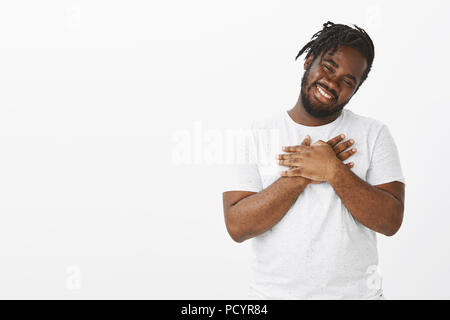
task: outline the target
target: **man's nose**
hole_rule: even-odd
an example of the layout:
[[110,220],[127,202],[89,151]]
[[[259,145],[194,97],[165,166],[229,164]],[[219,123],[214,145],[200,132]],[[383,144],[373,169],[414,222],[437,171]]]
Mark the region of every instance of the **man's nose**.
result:
[[330,91],[334,91],[334,94],[338,95],[338,94],[340,87],[335,77],[331,75],[328,76],[323,79],[323,84],[327,86]]

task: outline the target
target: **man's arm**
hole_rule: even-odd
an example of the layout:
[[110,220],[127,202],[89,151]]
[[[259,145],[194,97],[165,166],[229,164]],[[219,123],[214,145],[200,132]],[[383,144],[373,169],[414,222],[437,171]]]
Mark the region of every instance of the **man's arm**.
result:
[[338,163],[336,163],[333,173],[330,177],[329,182],[344,204],[353,217],[362,224],[371,229],[387,236],[393,236],[399,229],[403,221],[405,185],[403,183],[396,181],[384,184],[373,186],[362,180],[347,168]]
[[[265,232],[271,228],[281,220],[289,209],[309,183],[314,183],[310,179],[302,177],[295,177],[291,178],[281,177],[268,187],[258,193],[246,191],[229,191],[223,193],[223,203],[226,227],[232,239],[238,242],[242,242]],[[352,145],[353,141],[347,141],[337,144],[345,138],[342,134],[326,142],[342,162],[355,153],[351,150],[345,151],[348,147]],[[311,144],[308,136],[302,143],[303,146]],[[353,163],[343,165],[351,168]]]
[[229,235],[237,242],[242,242],[263,233],[271,228],[280,221],[304,189],[309,184],[309,179],[301,177],[295,177],[291,178],[281,177],[267,188],[257,193],[242,191],[229,191],[223,193],[223,203],[226,225]]

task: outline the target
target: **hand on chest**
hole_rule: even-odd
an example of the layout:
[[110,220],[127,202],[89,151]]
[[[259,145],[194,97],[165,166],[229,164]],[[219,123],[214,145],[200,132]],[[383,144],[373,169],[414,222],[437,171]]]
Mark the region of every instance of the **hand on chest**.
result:
[[[321,133],[286,133],[280,134],[277,140],[267,141],[260,140],[258,144],[259,146],[258,167],[264,187],[267,187],[281,177],[282,172],[294,168],[295,161],[291,161],[292,157],[300,158],[302,152],[308,153],[308,159],[304,161],[305,165],[315,165],[314,161],[320,162],[322,157],[326,157],[334,156],[340,160],[345,164],[352,162],[354,164],[351,168],[352,172],[365,181],[367,171],[370,165],[370,148],[366,140],[362,137],[356,134],[339,132]],[[294,148],[287,148],[292,152],[283,151],[283,147],[303,146],[304,138],[307,134],[310,136],[310,149]],[[287,165],[280,165],[279,154],[287,154],[286,160],[280,161]],[[319,145],[318,140],[322,140],[322,148],[317,148],[313,145]],[[345,134],[345,138],[339,138],[339,134]],[[320,170],[321,166],[316,166],[316,170]]]

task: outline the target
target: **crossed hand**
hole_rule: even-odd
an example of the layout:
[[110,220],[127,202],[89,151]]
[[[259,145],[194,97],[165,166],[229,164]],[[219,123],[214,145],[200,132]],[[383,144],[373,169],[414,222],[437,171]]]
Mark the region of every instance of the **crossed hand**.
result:
[[[332,176],[333,170],[345,160],[357,152],[356,148],[348,149],[355,143],[352,139],[339,143],[346,137],[342,134],[331,139],[327,142],[320,140],[311,145],[311,139],[308,134],[300,145],[283,147],[283,151],[288,153],[278,155],[279,165],[290,167],[290,169],[280,174],[285,177],[303,177],[310,180],[309,183],[318,183],[329,180]],[[349,168],[353,168],[354,162],[344,164]]]

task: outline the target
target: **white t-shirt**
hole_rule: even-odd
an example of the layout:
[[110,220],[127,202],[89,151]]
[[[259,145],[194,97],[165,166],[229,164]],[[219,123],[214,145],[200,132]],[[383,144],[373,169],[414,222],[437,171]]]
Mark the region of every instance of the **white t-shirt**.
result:
[[[310,184],[304,190],[282,219],[268,231],[251,239],[254,256],[252,266],[253,274],[249,294],[249,298],[270,299],[376,299],[383,298],[382,287],[371,280],[373,270],[377,269],[378,261],[376,233],[354,219],[329,183],[325,182],[319,184]],[[372,185],[377,185],[395,181],[405,182],[402,172],[396,146],[387,127],[380,122],[370,118],[357,115],[349,110],[344,109],[336,120],[326,125],[313,127],[299,124],[293,121],[286,111],[264,121],[255,121],[250,129],[249,141],[240,152],[246,154],[246,162],[234,165],[225,191],[237,190],[258,192],[268,187],[280,177],[280,173],[289,168],[279,166],[275,156],[282,153],[282,147],[300,144],[308,133],[311,137],[312,143],[318,140],[326,141],[342,133],[346,135],[345,140],[354,139],[358,152],[344,162],[354,162],[353,172],[363,180]]]

